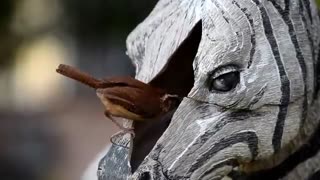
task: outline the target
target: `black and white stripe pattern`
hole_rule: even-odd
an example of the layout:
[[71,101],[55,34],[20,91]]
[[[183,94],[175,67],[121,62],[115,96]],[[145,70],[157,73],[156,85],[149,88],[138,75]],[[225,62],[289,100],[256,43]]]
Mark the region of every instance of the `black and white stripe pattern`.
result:
[[[315,4],[312,0],[164,0],[160,0],[151,15],[131,33],[127,41],[128,53],[137,67],[137,78],[149,82],[165,67],[169,58],[188,37],[193,29],[201,23],[202,31],[198,50],[193,63],[194,75],[194,85],[189,94],[181,103],[174,115],[168,128],[135,173],[129,178],[134,179],[142,179],[147,176],[151,179],[219,179],[226,177],[237,179],[318,179],[320,172],[320,117],[319,81],[320,57],[320,23]],[[222,93],[209,91],[206,83],[209,76],[219,68],[229,66],[236,67],[240,73],[240,83],[231,91]]]

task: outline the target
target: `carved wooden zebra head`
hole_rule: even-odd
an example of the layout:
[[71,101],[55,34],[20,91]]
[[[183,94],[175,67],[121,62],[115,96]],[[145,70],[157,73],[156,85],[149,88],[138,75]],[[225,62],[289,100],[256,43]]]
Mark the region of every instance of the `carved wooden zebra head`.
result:
[[[170,66],[169,60],[183,44],[198,36],[199,41],[193,40],[187,47],[196,43],[192,69],[194,77],[191,90],[183,100],[174,114],[169,126],[133,175],[132,179],[142,179],[147,176],[151,179],[211,179],[231,176],[236,172],[248,173],[274,167],[280,163],[307,141],[318,125],[319,105],[317,91],[316,69],[319,59],[320,25],[314,1],[303,0],[160,0],[148,18],[131,33],[127,40],[128,54],[135,63],[137,70],[136,78],[146,82],[152,81]],[[184,69],[176,68],[176,75],[183,74]],[[189,54],[192,50],[183,53]]]

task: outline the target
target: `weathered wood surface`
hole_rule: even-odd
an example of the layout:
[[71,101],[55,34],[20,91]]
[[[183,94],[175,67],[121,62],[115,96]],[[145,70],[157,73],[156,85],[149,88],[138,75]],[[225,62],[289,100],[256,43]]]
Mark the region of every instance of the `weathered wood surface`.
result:
[[[319,158],[319,141],[308,142],[310,137],[318,130],[320,110],[317,78],[319,74],[320,25],[318,13],[314,1],[304,0],[160,0],[150,16],[130,34],[127,41],[128,53],[136,66],[136,78],[148,83],[162,71],[170,57],[186,38],[195,25],[201,21],[202,31],[200,45],[193,63],[194,75],[194,85],[187,98],[183,100],[175,113],[169,126],[137,170],[129,179],[143,179],[148,176],[152,179],[219,179],[226,177],[237,179],[291,179],[308,178],[318,171]],[[123,154],[127,150],[113,146],[100,165],[106,171],[100,171],[100,180],[113,179],[125,179],[129,168],[125,163],[128,156]],[[210,76],[218,76],[233,71],[240,72],[240,82],[233,90],[226,92],[209,91],[207,83]],[[302,155],[297,154],[305,149]]]
[[105,157],[103,157],[99,164],[97,175],[98,175],[98,180],[122,180],[127,179],[128,176],[131,175],[130,171],[129,162],[129,142],[130,136],[125,136],[117,138],[114,139],[114,144],[110,148],[108,152]]

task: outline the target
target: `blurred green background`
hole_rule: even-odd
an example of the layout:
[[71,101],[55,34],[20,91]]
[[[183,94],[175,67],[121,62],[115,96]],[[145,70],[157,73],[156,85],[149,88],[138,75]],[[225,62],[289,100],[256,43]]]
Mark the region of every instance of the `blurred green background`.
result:
[[[0,179],[9,180],[21,179],[26,180],[46,179],[73,180],[79,180],[88,165],[94,158],[97,153],[106,147],[109,142],[109,138],[116,130],[115,126],[103,117],[103,108],[97,99],[93,90],[58,75],[55,70],[59,63],[71,64],[98,77],[114,75],[133,75],[134,70],[128,58],[125,54],[125,40],[130,31],[149,14],[157,0],[89,0],[0,0],[0,7],[0,145]],[[89,174],[83,180],[93,180]],[[94,177],[96,169],[92,168],[92,172]],[[320,7],[320,0],[316,1]]]
[[[125,54],[125,40],[130,31],[149,14],[157,0],[89,0],[0,0],[0,7],[0,162],[0,180],[34,180],[38,179],[43,180],[49,179],[60,180],[79,180],[90,162],[94,159],[97,153],[106,147],[109,142],[109,137],[117,130],[113,124],[104,117],[103,108],[92,89],[72,81],[57,74],[55,70],[59,63],[71,64],[98,77],[103,77],[113,75],[133,75],[134,70],[129,59]],[[91,176],[88,175],[82,179],[92,180],[97,169],[92,169]]]

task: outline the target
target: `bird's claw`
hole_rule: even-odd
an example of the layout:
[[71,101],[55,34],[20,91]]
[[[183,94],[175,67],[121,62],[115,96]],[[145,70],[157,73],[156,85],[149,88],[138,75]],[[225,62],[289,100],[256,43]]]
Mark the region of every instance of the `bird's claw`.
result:
[[133,139],[135,136],[134,128],[123,128],[122,131],[118,132],[115,134],[111,136],[110,140],[112,144],[126,148],[129,148],[125,145],[122,145],[116,142],[115,139],[116,138],[120,136],[123,136],[128,133],[130,134]]

